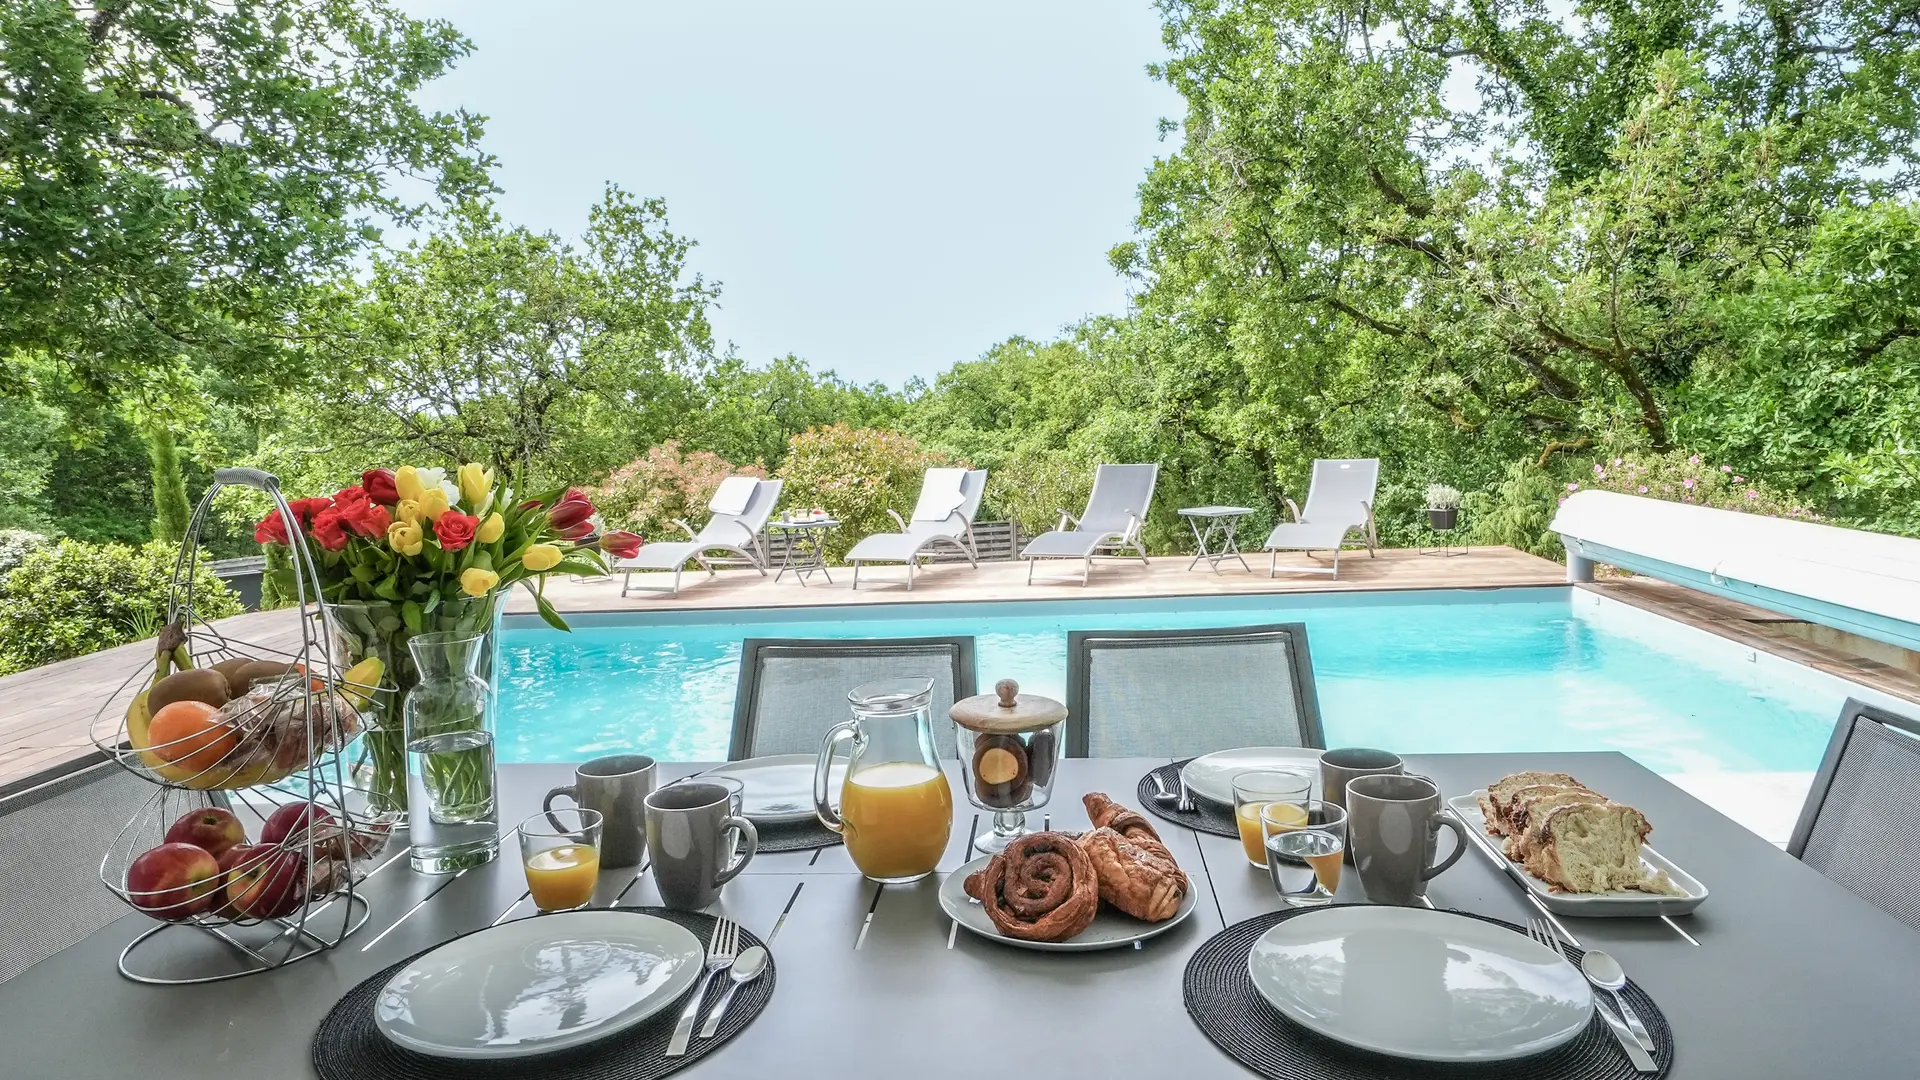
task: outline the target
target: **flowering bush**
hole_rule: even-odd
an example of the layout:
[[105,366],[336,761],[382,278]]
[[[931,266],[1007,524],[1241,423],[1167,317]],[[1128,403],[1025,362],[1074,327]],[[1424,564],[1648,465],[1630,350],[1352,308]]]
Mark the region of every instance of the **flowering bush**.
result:
[[[160,541],[136,547],[116,543],[92,544],[70,539],[32,551],[0,583],[0,675],[150,637],[165,621],[178,547]],[[212,571],[207,554],[201,552],[193,585],[195,615],[206,620],[239,614],[244,609],[234,592]]]
[[0,580],[4,577],[30,554],[50,545],[51,541],[40,533],[19,529],[0,529]]
[[840,423],[794,435],[789,441],[789,451],[777,474],[785,481],[781,505],[788,510],[821,507],[843,524],[826,536],[828,557],[838,561],[862,536],[897,528],[885,512],[891,507],[904,517],[912,511],[926,468],[966,465],[946,455],[925,449],[909,435],[878,429],[856,429]]
[[707,505],[723,479],[735,474],[765,477],[765,470],[757,465],[736,467],[717,454],[705,451],[684,452],[675,440],[649,449],[645,455],[612,472],[592,496],[606,522],[649,538],[670,540],[686,538],[672,522],[682,518],[698,529],[707,516]]
[[1587,488],[1779,517],[1813,520],[1819,517],[1790,496],[1743,474],[1730,465],[1709,463],[1700,456],[1677,451],[1663,455],[1633,454],[1612,457],[1593,463],[1582,479],[1566,482],[1564,495]]

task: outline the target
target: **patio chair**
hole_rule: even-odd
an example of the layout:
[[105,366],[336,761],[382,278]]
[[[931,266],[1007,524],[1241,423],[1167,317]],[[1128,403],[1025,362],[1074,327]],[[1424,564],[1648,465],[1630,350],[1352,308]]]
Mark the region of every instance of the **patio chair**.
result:
[[[642,591],[661,592],[677,596],[682,571],[688,561],[698,561],[712,577],[715,565],[752,565],[764,578],[768,564],[765,527],[776,506],[783,486],[783,480],[736,476],[724,480],[709,503],[710,519],[697,534],[684,519],[674,522],[689,534],[690,540],[651,543],[643,546],[634,558],[617,560],[613,568],[624,573],[621,595],[624,599],[633,590],[631,575],[634,571],[673,571],[674,577],[670,591],[643,586]],[[708,554],[715,551],[728,553],[717,558]]]
[[[1141,535],[1157,481],[1158,464],[1100,464],[1085,512],[1076,518],[1063,508],[1057,529],[1034,538],[1019,554],[1029,562],[1028,585],[1034,583],[1033,568],[1039,559],[1070,559],[1083,561],[1083,571],[1078,580],[1084,586],[1089,578],[1093,559],[1098,556],[1135,557],[1125,553],[1131,550],[1146,566],[1148,562]],[[1071,578],[1045,578],[1041,580],[1075,580]]]
[[904,520],[890,507],[887,511],[901,531],[865,536],[849,552],[845,560],[854,567],[853,588],[857,591],[862,564],[872,562],[906,563],[908,592],[912,590],[915,564],[932,548],[951,547],[964,556],[973,567],[978,567],[978,554],[972,531],[973,520],[978,511],[988,474],[986,470],[937,468],[927,470],[911,520]]
[[783,754],[817,754],[827,730],[850,717],[847,693],[860,685],[880,679],[921,676],[932,679],[937,754],[952,758],[958,754],[947,713],[956,700],[976,694],[973,636],[882,639],[746,639],[743,644],[728,760]]
[[1241,746],[1325,747],[1305,623],[1286,623],[1243,627],[1163,630],[1070,631],[1068,635],[1068,757],[1186,757]]
[[[97,753],[88,759],[51,770],[14,784],[0,798],[0,924],[0,983],[132,911],[99,882],[101,857],[121,831],[163,790]],[[201,793],[168,790],[164,798],[179,802],[175,815],[209,802]]]
[[[1337,579],[1340,551],[1349,533],[1358,528],[1372,558],[1375,554],[1377,542],[1373,513],[1379,470],[1378,458],[1362,459],[1315,459],[1305,512],[1290,499],[1285,501],[1295,521],[1276,525],[1263,547],[1271,553],[1269,578],[1280,572],[1330,574]],[[1280,550],[1316,551],[1325,549],[1332,550],[1333,567],[1277,567],[1277,555]]]
[[1851,699],[1847,700],[1788,845],[1788,853],[1915,929],[1920,931],[1920,721]]

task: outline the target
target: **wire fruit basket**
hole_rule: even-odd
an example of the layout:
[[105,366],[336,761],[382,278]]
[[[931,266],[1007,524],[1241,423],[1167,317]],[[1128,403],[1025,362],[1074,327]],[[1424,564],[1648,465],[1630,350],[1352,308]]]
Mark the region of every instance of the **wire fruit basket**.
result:
[[201,535],[221,488],[240,485],[266,493],[292,538],[304,535],[274,476],[256,469],[221,469],[195,509],[173,571],[166,626],[156,640],[154,661],[132,672],[96,712],[90,735],[95,745],[129,771],[155,785],[154,795],[115,837],[99,866],[102,885],[160,923],[137,937],[119,956],[119,971],[134,981],[163,984],[211,982],[272,970],[335,946],[366,922],[370,908],[360,888],[367,861],[386,847],[393,821],[370,811],[366,794],[353,784],[345,753],[380,696],[392,692],[376,659],[345,670],[335,663],[336,637],[312,555],[303,542],[292,545],[294,628],[275,625],[272,641],[241,641],[201,618],[194,595]]

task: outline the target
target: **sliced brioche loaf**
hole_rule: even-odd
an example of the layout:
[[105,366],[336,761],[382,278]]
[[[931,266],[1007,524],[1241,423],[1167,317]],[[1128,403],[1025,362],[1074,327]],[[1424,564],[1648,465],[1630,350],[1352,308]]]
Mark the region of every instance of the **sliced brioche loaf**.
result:
[[1524,863],[1525,869],[1560,892],[1589,894],[1627,890],[1672,894],[1677,891],[1664,874],[1652,875],[1641,861],[1639,849],[1652,828],[1643,814],[1631,807],[1609,802],[1577,802],[1556,807],[1538,819],[1535,837],[1529,842]]
[[1584,787],[1555,784],[1524,787],[1513,796],[1508,813],[1510,829],[1504,843],[1504,850],[1509,859],[1523,862],[1529,846],[1538,840],[1538,826],[1551,810],[1561,806],[1579,803],[1599,803],[1608,801],[1606,797]]
[[1488,834],[1504,836],[1512,834],[1512,827],[1509,815],[1512,799],[1516,793],[1525,788],[1549,784],[1576,788],[1585,787],[1568,774],[1530,771],[1509,774],[1488,787],[1478,798]]

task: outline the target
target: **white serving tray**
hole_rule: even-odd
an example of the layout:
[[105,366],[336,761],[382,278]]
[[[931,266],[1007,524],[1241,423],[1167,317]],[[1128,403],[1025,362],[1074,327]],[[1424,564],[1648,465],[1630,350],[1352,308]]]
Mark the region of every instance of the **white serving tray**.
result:
[[1449,808],[1459,817],[1476,843],[1549,910],[1556,914],[1577,917],[1656,917],[1689,914],[1709,897],[1707,886],[1647,844],[1641,847],[1642,863],[1651,871],[1665,871],[1675,886],[1686,894],[1681,896],[1664,896],[1634,891],[1619,891],[1596,894],[1557,893],[1545,882],[1527,872],[1521,864],[1505,857],[1500,838],[1488,834],[1478,801],[1483,789],[1447,800]]

